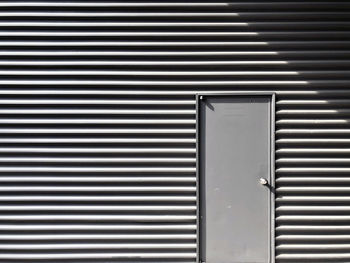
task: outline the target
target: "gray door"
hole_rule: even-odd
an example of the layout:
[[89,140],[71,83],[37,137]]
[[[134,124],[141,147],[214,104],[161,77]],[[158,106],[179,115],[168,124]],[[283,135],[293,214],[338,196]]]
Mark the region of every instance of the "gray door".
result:
[[222,263],[269,262],[271,255],[270,236],[271,206],[271,114],[272,100],[271,96],[233,96],[207,96],[199,101],[199,139],[200,175],[201,231],[201,260],[210,263]]

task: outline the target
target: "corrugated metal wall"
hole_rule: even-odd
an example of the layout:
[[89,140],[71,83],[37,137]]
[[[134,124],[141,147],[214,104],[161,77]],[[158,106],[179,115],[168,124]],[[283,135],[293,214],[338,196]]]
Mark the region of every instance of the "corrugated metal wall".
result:
[[350,257],[350,35],[350,3],[346,1],[211,1],[88,1],[22,1],[0,2],[0,183],[0,262],[194,262],[196,258],[195,110],[194,92],[202,91],[277,91],[276,131],[277,189],[276,212],[276,257],[278,262],[332,261],[349,263]]

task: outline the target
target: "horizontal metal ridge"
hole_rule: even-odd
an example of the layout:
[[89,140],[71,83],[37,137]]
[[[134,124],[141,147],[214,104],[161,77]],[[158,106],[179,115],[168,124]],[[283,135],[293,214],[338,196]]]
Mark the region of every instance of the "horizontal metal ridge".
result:
[[[97,36],[95,37],[102,36],[192,36],[251,36],[255,36],[259,33],[251,32],[190,32],[152,32],[154,31],[146,32],[119,32],[113,31],[109,32],[105,31],[102,32],[98,31],[83,32],[79,31],[74,32],[68,31],[54,31],[50,32],[40,31],[0,31],[0,36],[38,36],[36,37],[45,36]],[[300,32],[294,33],[296,34],[304,35],[306,33]],[[332,35],[333,32],[325,32],[325,34]],[[278,33],[270,33],[270,35],[278,35]],[[341,34],[348,34],[345,32],[338,32]],[[127,51],[125,55],[131,55]],[[309,32],[312,34],[316,34],[316,32]],[[283,35],[287,33],[279,33]],[[290,33],[293,34],[293,32]]]
[[332,260],[330,261],[339,260],[345,260],[350,259],[350,253],[344,253],[338,252],[340,253],[311,253],[291,254],[280,254],[275,257],[279,260],[279,259],[283,260],[285,259],[292,260]]
[[[111,138],[107,139],[107,138],[65,138],[64,139],[60,138],[45,138],[41,139],[35,138],[0,138],[0,143],[142,143],[166,143],[164,144],[173,143],[195,143],[196,141],[195,139],[177,138],[165,139],[161,138],[153,139],[143,138],[139,139],[129,138],[117,138],[119,139]],[[0,122],[1,124],[1,119]],[[76,122],[79,123],[81,122]]]
[[297,135],[301,134],[318,135],[333,135],[346,134],[350,134],[350,129],[343,129],[345,128],[337,129],[319,129],[311,128],[309,129],[277,129],[276,132],[279,136],[279,134],[284,135]]
[[15,134],[46,134],[44,133],[51,134],[76,134],[74,133],[81,134],[194,134],[196,129],[169,129],[165,128],[161,129],[139,129],[141,128],[127,129],[123,128],[117,129],[100,128],[98,129],[94,128],[88,129],[77,129],[71,128],[67,129],[61,128],[45,128],[47,129],[40,128],[34,129],[36,128],[0,128],[0,134],[6,134],[4,133]]
[[93,176],[70,176],[66,177],[62,176],[37,176],[33,175],[23,176],[13,176],[4,175],[0,177],[0,182],[47,182],[45,183],[54,182],[96,182],[94,183],[101,182],[110,183],[114,182],[123,183],[160,183],[158,182],[165,183],[194,183],[197,179],[194,177],[186,177],[180,176],[176,177],[172,176],[156,176],[158,177],[150,176],[131,176],[127,177],[123,176],[108,176],[110,177],[102,176],[97,177]]
[[[44,75],[42,76],[51,75],[76,75],[83,76],[87,75],[90,76],[94,75],[111,76],[281,76],[316,75],[323,74],[321,75],[333,76],[340,75],[344,74],[345,75],[350,73],[350,71],[339,70],[335,70],[331,71],[327,70],[315,71],[317,70],[302,71],[298,70],[298,71],[252,71],[249,70],[245,71],[164,71],[157,71],[153,70],[143,71],[139,71],[131,70],[127,71],[117,70],[69,70],[71,71],[63,70],[57,70],[53,71],[47,70],[0,70],[0,75]],[[140,91],[140,95],[144,92],[148,91]],[[170,91],[164,91],[164,95]],[[0,92],[6,92],[4,90]],[[279,113],[283,111],[278,111]]]
[[[162,172],[175,173],[188,173],[195,172],[197,168],[188,167],[184,168],[180,167],[69,167],[43,166],[35,167],[31,166],[27,167],[18,167],[14,166],[12,167],[0,167],[0,172],[26,172],[24,171],[33,172],[70,172],[74,173],[85,172],[91,173],[98,172],[143,172],[152,173],[150,172],[158,173]],[[69,187],[65,187],[64,189],[69,189]],[[76,191],[80,190],[77,187]],[[105,191],[102,188],[101,191]]]
[[277,120],[276,123],[278,125],[295,125],[299,124],[306,125],[312,125],[319,124],[319,125],[323,124],[342,125],[350,124],[350,119],[285,119],[281,120]]
[[329,99],[323,100],[314,99],[310,100],[279,100],[275,103],[278,105],[284,106],[293,105],[339,105],[348,105],[350,101],[350,99]]
[[350,165],[350,158],[278,158],[276,161],[277,165],[279,163],[315,163],[319,164],[328,163],[349,163]]
[[[144,158],[143,157],[133,158],[128,158],[122,157],[124,158],[102,157],[97,158],[95,157],[61,157],[0,157],[0,162],[3,163],[24,162],[37,163],[37,162],[44,163],[134,163],[132,164],[139,163],[188,163],[193,164],[197,159],[188,157],[189,158],[152,158],[148,157]],[[123,178],[118,177],[113,179],[118,181],[118,179],[122,180]],[[1,181],[4,177],[0,177]],[[346,158],[345,161],[350,161]],[[127,179],[132,181],[132,178]],[[93,181],[93,178],[89,179]],[[166,178],[162,179],[165,180]],[[66,179],[69,180],[69,178]],[[146,180],[146,178],[143,179]]]
[[[4,186],[0,188],[0,192],[72,192],[76,193],[85,192],[112,192],[115,194],[125,192],[151,192],[149,193],[164,192],[170,193],[177,192],[195,192],[196,188],[191,186],[154,186],[91,186],[27,186]],[[18,171],[31,170],[27,168],[18,170]],[[188,170],[192,171],[196,170],[193,168],[188,168]],[[15,168],[11,168],[10,170],[15,170]],[[101,168],[102,171],[107,168]],[[1,170],[5,171],[8,169],[3,169]],[[34,172],[38,169],[33,169]],[[61,169],[64,170],[70,170],[68,169]],[[61,170],[59,167],[57,170]],[[171,171],[171,168],[167,168]],[[91,170],[94,171],[93,167]],[[49,169],[46,171],[50,171]],[[174,168],[174,172],[176,171]]]
[[[338,31],[277,31],[270,32],[268,31],[260,32],[230,32],[232,31],[225,32],[219,31],[196,32],[192,32],[184,31],[186,32],[158,31],[159,32],[153,31],[135,31],[131,32],[117,31],[83,31],[85,32],[79,31],[0,31],[0,36],[34,36],[38,37],[43,36],[73,36],[77,37],[88,36],[97,36],[95,37],[104,36],[130,36],[134,37],[141,36],[151,36],[155,37],[168,36],[175,36],[179,37],[184,36],[194,37],[203,36],[219,37],[224,36],[234,36],[241,37],[250,36],[255,38],[260,35],[265,37],[274,36],[285,36],[290,37],[302,36],[306,37],[314,35],[318,37],[335,36],[341,37],[342,36],[346,37],[349,36],[348,31],[342,31],[338,30]],[[126,55],[131,55],[130,53],[126,52]],[[216,52],[220,54],[220,50]],[[347,50],[343,52],[348,53]],[[151,52],[150,57],[153,52]],[[22,52],[18,52],[19,54]],[[137,55],[137,51],[135,55]]]
[[317,196],[303,195],[305,196],[300,195],[298,196],[287,195],[283,196],[280,196],[276,198],[276,201],[279,202],[324,202],[328,203],[337,202],[348,202],[350,201],[350,197],[346,196],[326,196],[328,195],[321,196]]
[[[127,86],[131,85],[160,86],[170,86],[168,85],[176,86],[187,85],[191,86],[216,85],[280,85],[305,85],[310,83],[307,81],[130,81],[110,81],[102,80],[104,81],[88,80],[0,80],[0,85],[67,85],[89,85],[87,86],[96,85],[125,85]],[[245,61],[239,62],[233,61],[235,62],[218,62],[219,65],[220,63],[227,64],[234,64],[238,65],[239,63],[246,64],[253,63],[262,64],[258,62],[251,62]],[[347,85],[347,81],[343,81],[339,80],[334,82],[334,85],[339,84]],[[312,83],[324,84],[328,85],[328,82],[324,81],[312,81]],[[269,62],[266,62],[266,64],[278,64],[278,61],[274,62],[273,61]],[[175,64],[179,65],[179,63],[185,65],[188,63],[186,62],[175,62]],[[190,65],[196,62],[189,62]],[[208,62],[214,64],[214,62]]]
[[277,155],[278,154],[299,153],[301,154],[306,153],[323,154],[342,153],[350,153],[350,148],[283,148],[276,150]]
[[122,110],[116,109],[118,110],[110,109],[74,109],[76,108],[68,109],[57,109],[45,108],[37,109],[27,108],[25,109],[0,109],[0,114],[22,114],[26,115],[33,114],[38,114],[42,115],[47,114],[71,114],[69,115],[76,114],[96,114],[103,115],[101,114],[112,115],[195,115],[195,110],[169,110],[165,109],[159,110],[149,110],[145,109],[141,110]]
[[[326,55],[346,55],[350,53],[346,51],[277,51],[279,52],[273,51],[156,51],[104,51],[78,51],[80,50],[72,51],[15,51],[9,50],[7,51],[0,51],[0,55],[5,56],[261,56],[268,55],[266,56],[283,55]],[[243,32],[238,34],[244,34]]]
[[[125,206],[117,205],[24,205],[0,205],[0,211],[144,211],[142,212],[149,211],[195,211],[196,206],[184,206],[170,205],[166,206],[162,205],[163,206],[157,205],[151,206],[147,205],[141,206],[137,206],[123,205]],[[2,239],[4,235],[0,235],[0,239]],[[124,238],[128,238],[127,234]],[[157,238],[161,238],[161,236]],[[131,237],[128,239],[132,239]]]
[[280,251],[299,250],[342,250],[346,249],[345,250],[350,248],[350,245],[346,244],[285,244],[281,245],[277,245],[276,248],[276,249]]
[[214,17],[214,18],[221,17],[264,17],[292,17],[299,17],[334,16],[344,16],[349,14],[350,12],[338,11],[339,12],[329,11],[313,11],[305,12],[307,11],[291,12],[242,12],[238,13],[234,12],[97,12],[80,12],[76,11],[74,12],[70,11],[62,12],[57,11],[55,12],[39,12],[35,11],[29,12],[23,12],[3,11],[0,16],[7,17],[114,17],[112,18],[121,17],[128,17],[132,18],[147,17],[174,17],[178,18],[187,17],[207,17],[205,18]]
[[34,1],[32,2],[2,2],[0,5],[2,7],[16,7],[14,6],[23,7],[82,7],[94,7],[92,8],[101,7],[226,7],[229,5],[226,3],[218,3],[212,2],[204,3],[206,2],[201,3],[191,2],[150,2],[96,2],[73,2],[75,1],[67,2],[58,2],[53,1],[39,2]]
[[187,249],[196,247],[196,243],[169,243],[171,244],[163,243],[146,243],[148,244],[140,243],[141,244],[134,243],[112,244],[108,243],[88,244],[82,244],[66,243],[64,244],[0,244],[0,250],[65,250],[70,249],[75,250],[82,249],[80,250],[91,249],[163,249],[167,248],[174,249]]
[[99,119],[87,118],[83,119],[81,118],[61,119],[57,118],[53,119],[44,118],[36,119],[29,118],[23,119],[0,119],[0,124],[162,124],[166,125],[167,124],[195,124],[195,120],[189,119],[107,119],[97,118]]
[[287,139],[280,139],[276,140],[276,143],[279,144],[301,144],[305,145],[312,144],[318,145],[325,144],[345,144],[350,143],[350,139],[343,139],[325,138],[316,139],[310,138],[304,139],[300,138],[296,139],[289,139],[285,138]]
[[277,241],[320,241],[318,240],[327,241],[341,241],[346,240],[346,241],[350,240],[350,235],[340,235],[342,234],[336,235],[312,235],[308,234],[302,235],[297,234],[289,235],[284,234],[282,235],[278,235],[276,238]]
[[124,105],[195,105],[195,100],[162,100],[160,99],[156,100],[152,99],[150,100],[142,99],[144,100],[126,99],[0,99],[0,105],[3,104],[32,104],[36,105],[41,104],[71,104],[78,105],[76,104],[99,105],[99,104],[106,105],[111,104]]
[[276,188],[276,192],[279,193],[309,193],[311,194],[316,193],[320,194],[329,193],[346,193],[350,192],[350,187],[340,186],[281,186]]
[[[153,60],[143,61],[110,61],[106,60],[76,61],[78,60],[72,61],[69,60],[65,61],[58,61],[60,60],[52,61],[43,61],[33,60],[29,61],[25,60],[0,60],[0,65],[32,65],[30,66],[37,65],[92,65],[145,65],[149,66],[154,65],[258,65],[270,65],[286,65],[289,63],[283,60],[269,61],[207,61],[175,61],[177,60],[169,61],[157,61]],[[317,61],[301,61],[298,63],[314,63]],[[348,62],[346,61],[341,60],[337,61],[332,61],[336,63]],[[2,81],[6,84],[7,82]]]
[[[279,222],[299,222],[303,221],[306,222],[314,222],[312,223],[321,222],[347,222],[350,220],[350,216],[338,215],[282,215],[276,217],[276,221]],[[0,219],[1,221],[1,216]]]
[[[135,95],[145,97],[147,97],[151,95],[157,97],[177,95],[187,97],[191,100],[193,105],[195,104],[194,95],[198,94],[199,92],[203,94],[224,93],[228,91],[225,89],[215,89],[215,91],[208,91],[207,89],[185,90],[179,90],[175,89],[167,90],[148,90],[118,89],[91,89],[93,88],[85,89],[70,88],[52,89],[44,87],[40,89],[36,88],[25,88],[11,89],[5,88],[0,90],[0,95],[113,95],[126,96]],[[309,89],[288,89],[278,90],[265,88],[269,91],[274,92],[280,97],[284,98],[292,96],[318,97],[323,96],[342,97],[348,94],[347,89],[334,89],[336,88],[321,89],[314,87]],[[249,87],[249,91],[258,93],[263,90]],[[237,89],[236,94],[245,94],[246,92]],[[156,99],[150,99],[154,101]]]
[[276,170],[276,173],[282,173],[280,174],[287,173],[315,173],[319,174],[330,173],[346,173],[350,172],[350,168],[345,167],[281,167]]
[[159,2],[155,1],[151,2],[94,2],[70,2],[44,1],[40,2],[32,1],[30,2],[2,2],[0,6],[5,7],[94,7],[92,8],[99,7],[211,7],[227,7],[231,6],[236,7],[251,7],[255,9],[266,7],[272,8],[277,7],[289,7],[293,6],[298,7],[312,7],[322,5],[329,7],[336,7],[339,5],[343,6],[348,4],[346,2],[338,1],[317,1],[319,2],[306,1],[300,2],[294,1],[262,2],[253,1],[245,2],[201,2],[203,3],[192,1],[194,2]]
[[[291,61],[279,60],[251,60],[253,61],[239,60],[229,61],[223,60],[213,61],[209,60],[197,61],[190,60],[186,61],[176,61],[178,60],[166,61],[148,60],[140,61],[131,60],[127,61],[117,60],[112,61],[106,60],[92,60],[88,61],[84,60],[68,60],[64,61],[58,60],[0,60],[0,65],[12,66],[19,65],[26,66],[43,65],[50,65],[54,66],[63,65],[76,65],[80,66],[87,65],[102,65],[106,66],[111,65],[117,65],[124,66],[128,65],[143,66],[147,66],[184,65],[195,65],[199,66],[212,65],[275,65],[286,65],[293,64],[291,65],[316,64],[320,62],[317,60],[295,60]],[[350,63],[350,60],[329,60],[328,63],[331,64],[341,65],[342,64]],[[2,81],[3,84],[7,83],[6,81]],[[9,83],[12,81],[8,81]]]
[[324,206],[317,205],[313,206],[280,206],[276,208],[276,211],[281,213],[286,212],[350,212],[350,207],[348,206]]
[[311,231],[315,232],[324,231],[348,231],[350,230],[350,226],[346,225],[285,225],[281,226],[277,226],[276,229],[278,232],[297,231]]
[[277,116],[312,116],[310,115],[319,116],[344,116],[350,115],[350,109],[324,109],[320,110],[316,109],[311,109],[294,110],[286,109],[284,110],[278,110],[276,113]]
[[322,40],[286,41],[217,41],[150,41],[113,41],[109,40],[101,41],[90,41],[85,40],[77,41],[67,41],[63,40],[57,41],[58,40],[46,41],[30,41],[26,40],[20,41],[16,41],[2,40],[0,42],[0,46],[26,46],[30,47],[35,46],[142,46],[140,47],[149,46],[154,46],[158,47],[167,46],[184,46],[188,47],[207,46],[211,47],[240,46],[288,46],[292,47],[303,46],[325,46],[340,45],[345,46],[349,45],[350,41],[345,40],[341,41],[337,40],[329,41],[331,40]]
[[11,196],[3,196],[5,195],[0,196],[0,201],[23,201],[27,202],[34,201],[76,201],[80,202],[89,201],[102,201],[107,202],[116,201],[135,202],[133,201],[142,202],[154,201],[159,202],[169,202],[173,201],[184,202],[196,202],[196,196],[182,196],[176,195],[168,196],[170,195],[156,196],[145,195],[125,196],[117,196],[113,195],[109,196],[105,195],[105,196],[100,195],[96,196],[90,194],[88,195],[42,195]]
[[96,215],[87,215],[83,214],[69,215],[55,214],[57,215],[0,215],[0,221],[39,221],[43,220],[48,221],[65,221],[69,220],[76,221],[115,221],[113,222],[120,221],[146,222],[171,222],[190,221],[195,220],[197,216],[189,215],[100,215],[102,214]]
[[324,177],[317,176],[309,177],[302,175],[304,176],[283,176],[279,178],[276,179],[276,182],[280,184],[297,183],[303,184],[306,183],[324,183],[322,184],[329,183],[350,183],[350,178],[344,177],[337,177],[333,175],[333,172],[331,177],[323,176]]
[[[249,27],[260,28],[265,27],[270,29],[276,27],[278,28],[283,27],[289,27],[291,26],[301,28],[306,28],[313,27],[315,28],[322,27],[323,29],[329,27],[343,27],[350,26],[349,22],[340,21],[336,22],[316,22],[312,21],[304,22],[257,22],[248,22],[250,23],[242,22],[105,22],[101,21],[97,22],[87,22],[89,21],[81,22],[51,21],[42,22],[32,21],[0,21],[0,27],[64,27],[62,28],[69,27],[126,27],[160,27],[164,28],[181,27]],[[1,2],[0,6],[2,6]]]
[[90,231],[99,230],[114,230],[137,231],[161,231],[167,233],[164,231],[192,231],[197,229],[196,224],[165,224],[154,225],[148,224],[143,225],[135,224],[93,224],[89,223],[79,224],[50,224],[46,223],[40,224],[31,224],[30,222],[25,224],[0,224],[0,229],[8,231],[8,230],[21,231],[34,231],[57,230],[92,230]]
[[5,152],[9,153],[13,152],[32,153],[51,153],[49,152],[56,153],[97,153],[95,154],[102,153],[195,153],[197,149],[193,148],[103,148],[99,147],[93,148],[59,148],[29,147],[23,148],[17,147],[9,148],[1,147],[0,152],[5,153]]
[[174,253],[141,253],[137,252],[129,253],[109,253],[105,252],[101,253],[83,253],[46,253],[42,254],[34,253],[16,253],[12,254],[8,253],[0,253],[0,259],[6,260],[17,259],[17,260],[22,259],[28,260],[29,259],[93,259],[97,258],[107,259],[114,258],[112,259],[119,258],[134,258],[138,259],[167,258],[165,259],[172,258],[195,258],[197,253],[186,253],[182,252]]
[[[119,17],[133,17],[131,18],[140,17],[236,17],[240,15],[238,13],[230,12],[175,12],[83,12],[79,11],[55,12],[39,12],[35,11],[29,12],[22,12],[5,11],[1,12],[1,17],[110,17],[114,18]],[[318,14],[340,14],[333,12],[318,12]],[[313,14],[313,12],[304,12],[304,14]],[[249,13],[252,15],[254,14],[259,15],[259,13]],[[288,14],[294,14],[293,12]]]
[[188,240],[195,239],[197,235],[191,234],[123,234],[64,234],[12,234],[10,235],[1,235],[0,240],[160,240],[171,239]]
[[[232,61],[224,60],[203,60],[199,61],[189,60],[184,61],[174,60],[170,60],[166,61],[162,60],[120,60],[116,59],[112,60],[58,60],[38,60],[34,59],[18,60],[0,60],[0,66],[75,66],[187,66],[212,66],[210,65],[225,66],[244,65],[248,66],[271,65],[280,65],[307,66],[319,67],[324,65],[319,63],[320,61],[316,58],[312,60],[276,60],[230,60]],[[350,64],[350,59],[327,60],[327,67],[334,66],[342,66]],[[95,81],[95,84],[100,83],[115,83],[126,84],[132,81]],[[220,81],[212,82],[208,81],[209,84],[224,83],[227,81]],[[9,84],[14,81],[8,80],[9,81],[3,80],[1,84]],[[33,81],[33,83],[44,84],[45,81]],[[148,82],[134,81],[135,84],[147,83]],[[309,82],[299,80],[295,82],[307,83]],[[66,83],[74,83],[74,81],[67,81]],[[318,83],[318,81],[313,81],[311,82]],[[65,83],[64,80],[59,83]],[[46,81],[46,82],[50,83],[50,81]],[[341,81],[345,83],[347,81]],[[163,83],[168,83],[164,81]]]

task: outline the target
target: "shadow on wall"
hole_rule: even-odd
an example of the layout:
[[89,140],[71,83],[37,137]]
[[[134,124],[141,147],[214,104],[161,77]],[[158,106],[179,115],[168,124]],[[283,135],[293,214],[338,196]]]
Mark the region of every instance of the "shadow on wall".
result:
[[349,207],[350,171],[350,73],[350,36],[349,3],[344,2],[304,3],[259,3],[253,7],[253,3],[239,4],[226,3],[231,10],[241,9],[233,18],[239,23],[231,25],[234,32],[232,38],[240,38],[229,48],[243,53],[231,54],[234,61],[241,60],[240,70],[229,75],[245,83],[237,83],[238,89],[244,89],[243,85],[253,90],[265,89],[277,91],[276,136],[276,256],[277,262],[313,262],[346,260],[350,241],[344,237],[349,235],[349,225],[350,213]]
[[[194,91],[277,91],[276,134],[277,191],[276,212],[277,260],[296,262],[349,260],[350,236],[350,126],[350,1],[307,1],[281,2],[256,0],[236,2],[199,1],[160,3],[134,2],[104,1],[87,6],[91,1],[39,3],[25,2],[7,3],[0,21],[0,69],[2,102],[3,126],[13,129],[6,136],[15,136],[12,131],[21,131],[18,136],[27,136],[32,141],[31,132],[41,143],[45,140],[40,132],[57,127],[77,128],[72,137],[73,145],[81,135],[87,138],[95,133],[91,127],[110,129],[110,133],[95,135],[94,139],[112,139],[108,146],[114,151],[103,156],[130,158],[134,153],[119,151],[130,147],[143,153],[133,159],[155,156],[159,159],[170,155],[164,145],[156,154],[142,151],[155,146],[152,140],[168,140],[170,150],[180,147],[186,150],[173,156],[185,159],[188,163],[168,164],[164,173],[175,167],[185,167],[186,176],[194,173],[194,133],[179,134],[179,128],[190,130],[195,126],[193,96]],[[70,136],[61,132],[57,134],[47,133],[48,144],[32,142],[28,152],[39,163],[44,163],[45,152],[38,154],[45,144],[52,157],[55,150],[67,147],[57,139],[67,140]],[[137,168],[154,166],[165,167],[164,163],[156,161],[147,164],[139,163]],[[175,134],[156,134],[155,129],[173,129]],[[130,167],[129,174],[134,174],[132,164],[115,165],[115,169]],[[77,112],[71,117],[65,109],[83,111],[83,117]],[[80,152],[70,152],[65,158],[79,157]],[[124,125],[129,128],[119,134],[113,132]],[[142,256],[132,255],[128,260],[140,260]],[[90,167],[100,167],[96,160],[89,163]],[[195,245],[191,246],[176,251],[195,250]],[[150,239],[149,252],[155,249]],[[89,141],[83,147],[96,146]],[[32,16],[24,16],[24,12],[33,12]],[[184,199],[194,197],[186,192]],[[38,105],[45,100],[53,100],[46,104]],[[147,169],[140,174],[150,176]],[[162,219],[153,219],[162,226]],[[195,227],[195,219],[188,223]],[[10,169],[18,170],[15,163]],[[172,208],[159,213],[167,214]],[[34,129],[22,129],[32,125]],[[165,105],[167,100],[174,105]],[[10,12],[18,12],[16,17]],[[90,99],[89,103],[79,104]]]

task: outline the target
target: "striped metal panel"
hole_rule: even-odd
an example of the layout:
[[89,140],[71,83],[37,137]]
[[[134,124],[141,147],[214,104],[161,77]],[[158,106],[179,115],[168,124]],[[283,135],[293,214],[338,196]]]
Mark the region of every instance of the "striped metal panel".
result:
[[350,88],[350,3],[346,1],[152,1],[22,1],[0,2],[0,183],[0,262],[195,262],[197,258],[196,221],[195,134],[195,92],[200,91],[277,91],[276,116],[276,262],[350,262]]

